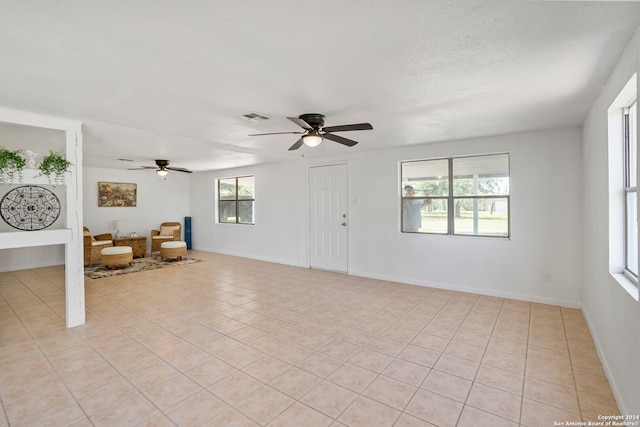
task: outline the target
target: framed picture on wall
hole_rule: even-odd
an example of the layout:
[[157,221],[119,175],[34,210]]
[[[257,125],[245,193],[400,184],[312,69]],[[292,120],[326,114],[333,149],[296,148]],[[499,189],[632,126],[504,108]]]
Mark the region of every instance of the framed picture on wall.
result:
[[137,203],[137,184],[131,183],[98,182],[98,207],[135,207]]

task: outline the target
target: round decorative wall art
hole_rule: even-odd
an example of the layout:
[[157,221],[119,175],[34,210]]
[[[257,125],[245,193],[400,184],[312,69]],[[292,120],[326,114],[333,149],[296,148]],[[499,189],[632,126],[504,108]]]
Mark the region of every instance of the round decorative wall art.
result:
[[19,230],[30,231],[42,230],[52,225],[57,219],[60,213],[61,208],[59,200],[55,194],[46,188],[32,185],[27,185],[14,188],[3,197],[0,203],[0,213],[4,221],[11,226]]

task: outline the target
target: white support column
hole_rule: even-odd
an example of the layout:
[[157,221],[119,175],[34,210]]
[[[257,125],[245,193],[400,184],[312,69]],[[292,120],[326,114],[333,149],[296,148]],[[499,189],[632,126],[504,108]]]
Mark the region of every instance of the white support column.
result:
[[82,171],[81,167],[82,163],[82,133],[78,131],[66,130],[66,152],[64,157],[74,165],[70,168],[71,175],[68,180],[66,188],[67,208],[66,227],[72,230],[73,237],[70,242],[65,245],[65,266],[66,326],[69,328],[85,324],[85,305],[83,243],[82,226],[83,222]]
[[[65,244],[65,286],[66,308],[66,324],[68,328],[85,324],[85,308],[83,242],[82,227],[83,223],[82,144],[82,124],[78,121],[15,110],[0,107],[0,122],[65,131],[66,138],[65,147],[65,158],[73,164],[70,168],[70,174],[65,178],[66,190],[66,224],[65,229],[57,230],[43,230],[27,232],[10,232],[2,233],[3,238],[0,242],[0,249],[5,249],[56,244]],[[33,173],[25,173],[24,183],[38,185],[47,183],[46,178],[37,176]]]

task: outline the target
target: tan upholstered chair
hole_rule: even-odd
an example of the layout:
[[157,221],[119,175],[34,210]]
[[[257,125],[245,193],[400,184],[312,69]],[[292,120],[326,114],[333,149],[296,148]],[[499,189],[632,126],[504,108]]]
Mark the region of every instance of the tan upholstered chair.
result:
[[106,233],[93,236],[91,235],[89,230],[87,227],[83,227],[84,253],[84,263],[91,265],[95,262],[100,261],[101,251],[104,248],[113,246],[112,236],[110,233]]
[[178,222],[165,222],[160,225],[160,230],[151,230],[151,253],[159,251],[163,242],[172,241],[181,241],[181,224]]

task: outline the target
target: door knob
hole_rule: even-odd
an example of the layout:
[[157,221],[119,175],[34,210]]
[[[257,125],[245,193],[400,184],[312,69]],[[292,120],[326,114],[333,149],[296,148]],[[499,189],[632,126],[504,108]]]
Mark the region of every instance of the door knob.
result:
[[344,222],[340,225],[345,226],[346,226],[346,222]]

